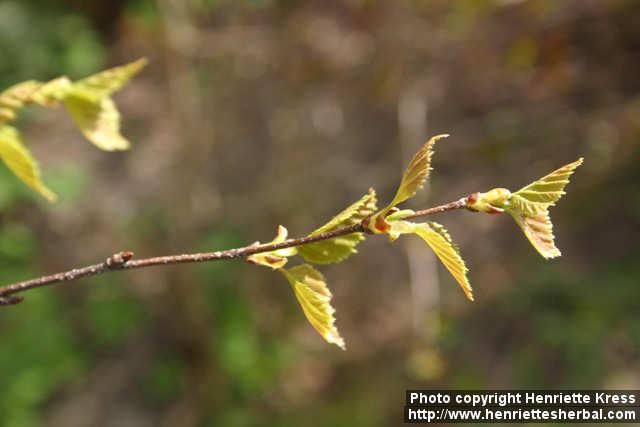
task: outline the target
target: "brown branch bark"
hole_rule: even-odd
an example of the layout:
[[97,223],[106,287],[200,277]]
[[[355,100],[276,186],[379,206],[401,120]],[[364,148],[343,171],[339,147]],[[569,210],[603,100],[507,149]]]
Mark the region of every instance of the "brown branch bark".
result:
[[[251,255],[292,247],[329,239],[357,232],[368,232],[361,223],[330,231],[311,236],[289,239],[279,243],[271,243],[254,245],[212,252],[160,256],[140,259],[132,259],[133,253],[128,251],[115,253],[109,257],[103,262],[58,273],[11,284],[0,287],[0,305],[12,305],[20,303],[23,298],[14,294],[33,289],[118,270],[125,270],[162,265],[203,262],[244,258]],[[418,211],[405,219],[414,219],[442,212],[464,208],[467,205],[464,198],[446,204]]]

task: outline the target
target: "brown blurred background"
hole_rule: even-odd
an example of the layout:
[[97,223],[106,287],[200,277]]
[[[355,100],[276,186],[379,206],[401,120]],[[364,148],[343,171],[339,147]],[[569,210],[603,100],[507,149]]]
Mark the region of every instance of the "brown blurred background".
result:
[[502,185],[513,190],[577,158],[586,157],[552,216],[563,257],[550,263],[538,256],[510,218],[455,212],[433,218],[447,226],[467,261],[477,300],[471,304],[422,242],[409,236],[389,245],[383,238],[370,238],[348,262],[322,268],[333,292],[339,328],[348,345],[346,353],[322,341],[305,320],[288,285],[279,274],[239,262],[176,266],[110,274],[28,294],[23,305],[0,310],[0,426],[380,426],[400,424],[406,387],[463,388],[504,387],[640,387],[639,184],[640,91],[640,1],[379,1],[172,0],[0,1],[0,89],[29,78],[48,79],[65,73],[75,79],[146,55],[151,64],[115,97],[123,114],[123,131],[135,144],[129,153],[104,153],[85,142],[62,111],[28,110],[19,123],[43,169],[45,181],[61,196],[57,205],[47,205],[2,167],[0,171],[0,278],[4,283],[95,262],[118,250],[132,250],[139,256],[221,249],[271,239],[280,223],[295,237],[309,232],[374,186],[383,202],[390,199],[409,156],[431,135],[449,132],[452,136],[437,146],[430,183],[408,206],[423,208]]

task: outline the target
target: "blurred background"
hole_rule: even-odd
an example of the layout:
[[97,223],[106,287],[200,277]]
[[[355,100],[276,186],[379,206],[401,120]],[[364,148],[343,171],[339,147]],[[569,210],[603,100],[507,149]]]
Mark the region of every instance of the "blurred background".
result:
[[288,0],[108,0],[0,1],[0,89],[25,79],[47,79],[66,74],[75,79],[146,55],[150,65],[115,97],[123,116],[123,132],[135,145],[128,153],[105,153],[87,143],[62,110],[28,109],[18,123],[43,170],[45,182],[61,196],[57,205],[46,204],[2,166],[0,170],[0,278],[3,284],[98,261],[119,250],[133,250],[138,257],[226,248],[273,239],[278,223],[287,226],[292,237],[306,234],[374,186],[383,202],[390,199],[410,156],[431,134],[452,134],[436,147],[431,182],[406,206],[424,208],[495,187],[516,189],[583,155],[586,159],[552,216],[562,258],[547,263],[531,247],[510,217],[453,212],[432,218],[447,226],[467,261],[477,301],[472,304],[421,241],[408,236],[390,244],[383,238],[369,238],[347,262],[322,268],[333,291],[338,327],[348,344],[346,353],[324,342],[308,324],[282,275],[238,261],[157,268],[111,274],[27,293],[24,304],[0,310],[0,425],[5,426],[381,426],[401,424],[405,388],[640,387],[640,277],[639,258],[640,204],[638,156],[640,149],[640,2],[629,0],[595,1],[460,0],[456,1]]

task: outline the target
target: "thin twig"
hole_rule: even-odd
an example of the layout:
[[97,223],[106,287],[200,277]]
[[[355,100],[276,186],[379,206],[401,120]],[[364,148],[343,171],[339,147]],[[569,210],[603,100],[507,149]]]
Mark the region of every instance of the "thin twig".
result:
[[[212,252],[161,256],[141,259],[132,259],[133,252],[118,252],[107,258],[104,262],[50,275],[10,284],[0,288],[0,305],[14,305],[22,302],[22,297],[13,295],[28,290],[96,275],[117,270],[127,270],[154,266],[236,259],[260,253],[273,251],[320,241],[358,232],[368,232],[361,223],[346,227],[310,236],[285,240],[279,243],[256,244],[243,247]],[[413,219],[447,211],[464,208],[466,204],[464,198],[456,201],[427,209],[417,211],[407,219]]]

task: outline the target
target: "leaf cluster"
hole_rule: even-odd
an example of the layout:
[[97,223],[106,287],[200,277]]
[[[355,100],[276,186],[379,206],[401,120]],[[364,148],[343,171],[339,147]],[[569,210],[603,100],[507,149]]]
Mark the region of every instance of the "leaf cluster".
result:
[[[430,165],[434,143],[448,135],[439,135],[430,139],[415,155],[406,170],[393,200],[382,210],[377,211],[377,199],[375,190],[371,189],[361,198],[339,213],[327,223],[313,231],[308,236],[312,236],[361,223],[368,232],[375,234],[387,233],[392,241],[402,234],[415,234],[425,241],[460,284],[469,299],[473,298],[470,284],[466,276],[467,269],[458,250],[445,228],[438,223],[414,223],[403,219],[412,214],[410,210],[398,211],[395,206],[413,196],[424,184],[431,169]],[[329,264],[341,262],[357,252],[356,246],[365,239],[365,233],[355,232],[346,235],[299,246],[250,256],[247,261],[280,271],[291,285],[305,315],[311,324],[326,341],[335,344],[344,349],[345,344],[335,325],[334,309],[331,305],[331,293],[322,274],[310,264]],[[307,262],[289,269],[284,268],[289,258],[295,255],[300,256]],[[286,241],[287,229],[279,225],[277,236],[271,243],[280,243]]]
[[569,182],[570,177],[578,166],[583,163],[583,157],[558,169],[513,193],[506,189],[498,188],[485,193],[478,193],[467,198],[467,207],[475,211],[489,213],[497,213],[506,212],[510,214],[535,249],[546,259],[558,257],[562,254],[555,244],[555,237],[553,233],[553,225],[550,218],[549,210],[565,193],[564,189]]
[[50,201],[55,201],[56,196],[42,181],[39,165],[25,145],[18,129],[9,124],[16,119],[20,110],[27,105],[38,105],[44,107],[54,107],[62,104],[65,108],[78,128],[88,140],[102,150],[111,151],[129,149],[130,142],[122,136],[120,130],[120,115],[111,96],[146,65],[146,59],[139,60],[98,73],[74,82],[65,76],[46,82],[31,80],[15,84],[0,93],[0,156],[9,169],[26,184]]
[[[425,242],[457,282],[469,300],[474,300],[473,291],[467,275],[468,269],[458,247],[444,226],[435,222],[416,223],[408,220],[415,216],[415,212],[407,209],[399,210],[396,206],[414,196],[424,185],[432,168],[431,160],[435,143],[449,135],[432,136],[416,153],[405,170],[395,195],[390,203],[376,212],[377,198],[373,189],[322,226],[312,232],[311,236],[359,224],[370,234],[386,234],[390,241],[395,241],[400,235],[414,234]],[[248,261],[281,272],[290,284],[303,312],[312,326],[327,341],[345,349],[345,344],[335,325],[335,311],[331,304],[332,295],[323,276],[312,264],[328,264],[342,262],[357,251],[356,246],[365,239],[365,233],[354,232],[349,234],[299,246],[249,256]],[[514,193],[501,187],[484,193],[476,193],[464,199],[469,210],[494,214],[508,212],[516,221],[535,248],[547,259],[561,255],[553,241],[552,227],[547,210],[556,203],[563,194],[570,175],[583,161],[579,160],[563,167]],[[289,258],[296,255],[301,256],[306,262],[291,268],[285,268]],[[277,236],[271,243],[285,242],[287,238],[287,229],[279,225]]]

